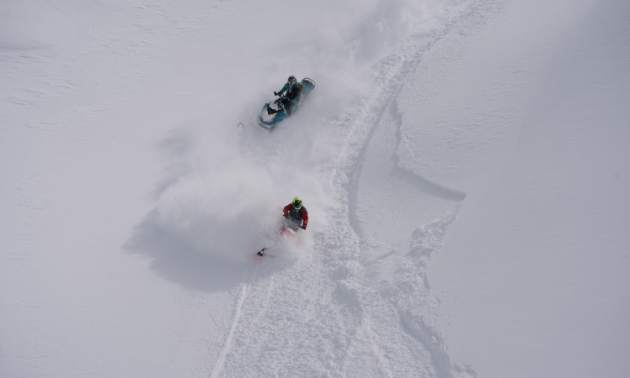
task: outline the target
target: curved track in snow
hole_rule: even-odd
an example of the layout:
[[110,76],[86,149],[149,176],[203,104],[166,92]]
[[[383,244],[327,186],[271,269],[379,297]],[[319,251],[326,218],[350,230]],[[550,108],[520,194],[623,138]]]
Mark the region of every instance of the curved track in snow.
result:
[[[432,256],[439,252],[443,237],[452,223],[465,193],[430,181],[399,166],[397,152],[403,120],[397,105],[397,97],[425,55],[439,43],[462,44],[449,47],[450,54],[456,54],[467,41],[467,35],[487,22],[495,4],[467,4],[453,16],[448,26],[414,36],[374,66],[371,87],[361,106],[350,109],[332,120],[336,137],[344,142],[339,150],[346,152],[324,162],[325,169],[311,169],[312,174],[336,188],[332,200],[343,206],[328,206],[326,223],[317,224],[317,211],[313,212],[315,239],[299,260],[265,259],[254,267],[254,280],[241,284],[250,287],[246,300],[237,299],[236,315],[212,374],[217,377],[219,365],[222,377],[288,376],[384,376],[388,377],[407,376],[468,377],[477,376],[472,368],[451,361],[441,325],[440,302],[432,292],[426,273]],[[282,124],[270,137],[254,129],[255,142],[246,135],[242,139],[254,159],[295,169],[301,160],[294,164],[281,163],[293,150],[284,143],[295,143],[301,132],[316,140],[322,134],[298,128],[310,114],[298,113],[291,123]],[[311,123],[310,127],[328,127]],[[298,139],[297,144],[310,148]]]

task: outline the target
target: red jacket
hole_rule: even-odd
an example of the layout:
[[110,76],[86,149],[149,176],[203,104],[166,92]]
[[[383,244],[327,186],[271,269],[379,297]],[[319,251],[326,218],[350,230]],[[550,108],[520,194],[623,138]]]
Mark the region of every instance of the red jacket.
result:
[[293,209],[293,207],[292,203],[291,203],[286,206],[285,206],[283,210],[285,218],[286,217],[291,217],[298,220],[300,219],[303,221],[302,228],[305,229],[308,223],[308,214],[307,210],[303,205],[301,209],[297,210]]

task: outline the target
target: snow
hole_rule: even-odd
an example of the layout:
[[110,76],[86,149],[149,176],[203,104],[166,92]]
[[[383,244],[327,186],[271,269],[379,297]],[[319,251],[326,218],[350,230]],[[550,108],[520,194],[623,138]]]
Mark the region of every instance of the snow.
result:
[[627,374],[628,299],[630,292],[627,257],[630,238],[624,230],[628,228],[628,183],[625,178],[630,158],[627,143],[630,136],[627,101],[629,77],[626,62],[630,61],[628,4],[610,3],[592,5],[578,16],[544,53],[535,83],[520,92],[529,105],[519,120],[520,135],[491,180],[476,184],[484,190],[470,191],[460,210],[450,238],[435,264],[439,277],[451,279],[453,295],[451,324],[453,337],[470,341],[460,349],[462,356],[485,361],[474,365],[481,376],[525,376],[528,368],[539,366],[539,376],[623,376]]
[[[630,232],[630,148],[630,3],[620,0],[475,0],[270,2],[145,0],[124,2],[55,0],[0,2],[0,170],[0,241],[0,376],[5,377],[263,377],[625,377],[630,367]],[[315,78],[317,86],[299,111],[271,133],[256,126],[257,113],[290,74]],[[274,238],[282,208],[295,196],[301,196],[310,214],[309,228],[294,241]],[[271,244],[274,256],[256,257],[253,252]]]

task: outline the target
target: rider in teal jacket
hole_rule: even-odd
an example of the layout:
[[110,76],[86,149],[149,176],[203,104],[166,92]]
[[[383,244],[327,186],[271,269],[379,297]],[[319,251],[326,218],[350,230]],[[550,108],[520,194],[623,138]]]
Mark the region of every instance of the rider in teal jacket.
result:
[[296,79],[293,75],[288,78],[288,81],[279,92],[274,92],[275,95],[282,95],[286,90],[286,96],[285,96],[288,101],[283,102],[288,113],[290,116],[292,106],[296,104],[300,98],[303,87]]

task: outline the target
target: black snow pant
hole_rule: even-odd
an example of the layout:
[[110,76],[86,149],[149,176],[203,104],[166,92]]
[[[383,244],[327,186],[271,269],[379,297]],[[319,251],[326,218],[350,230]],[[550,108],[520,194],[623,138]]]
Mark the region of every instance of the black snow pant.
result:
[[290,100],[285,97],[282,101],[283,105],[287,112],[288,117],[289,116],[291,115],[291,111],[294,104]]

